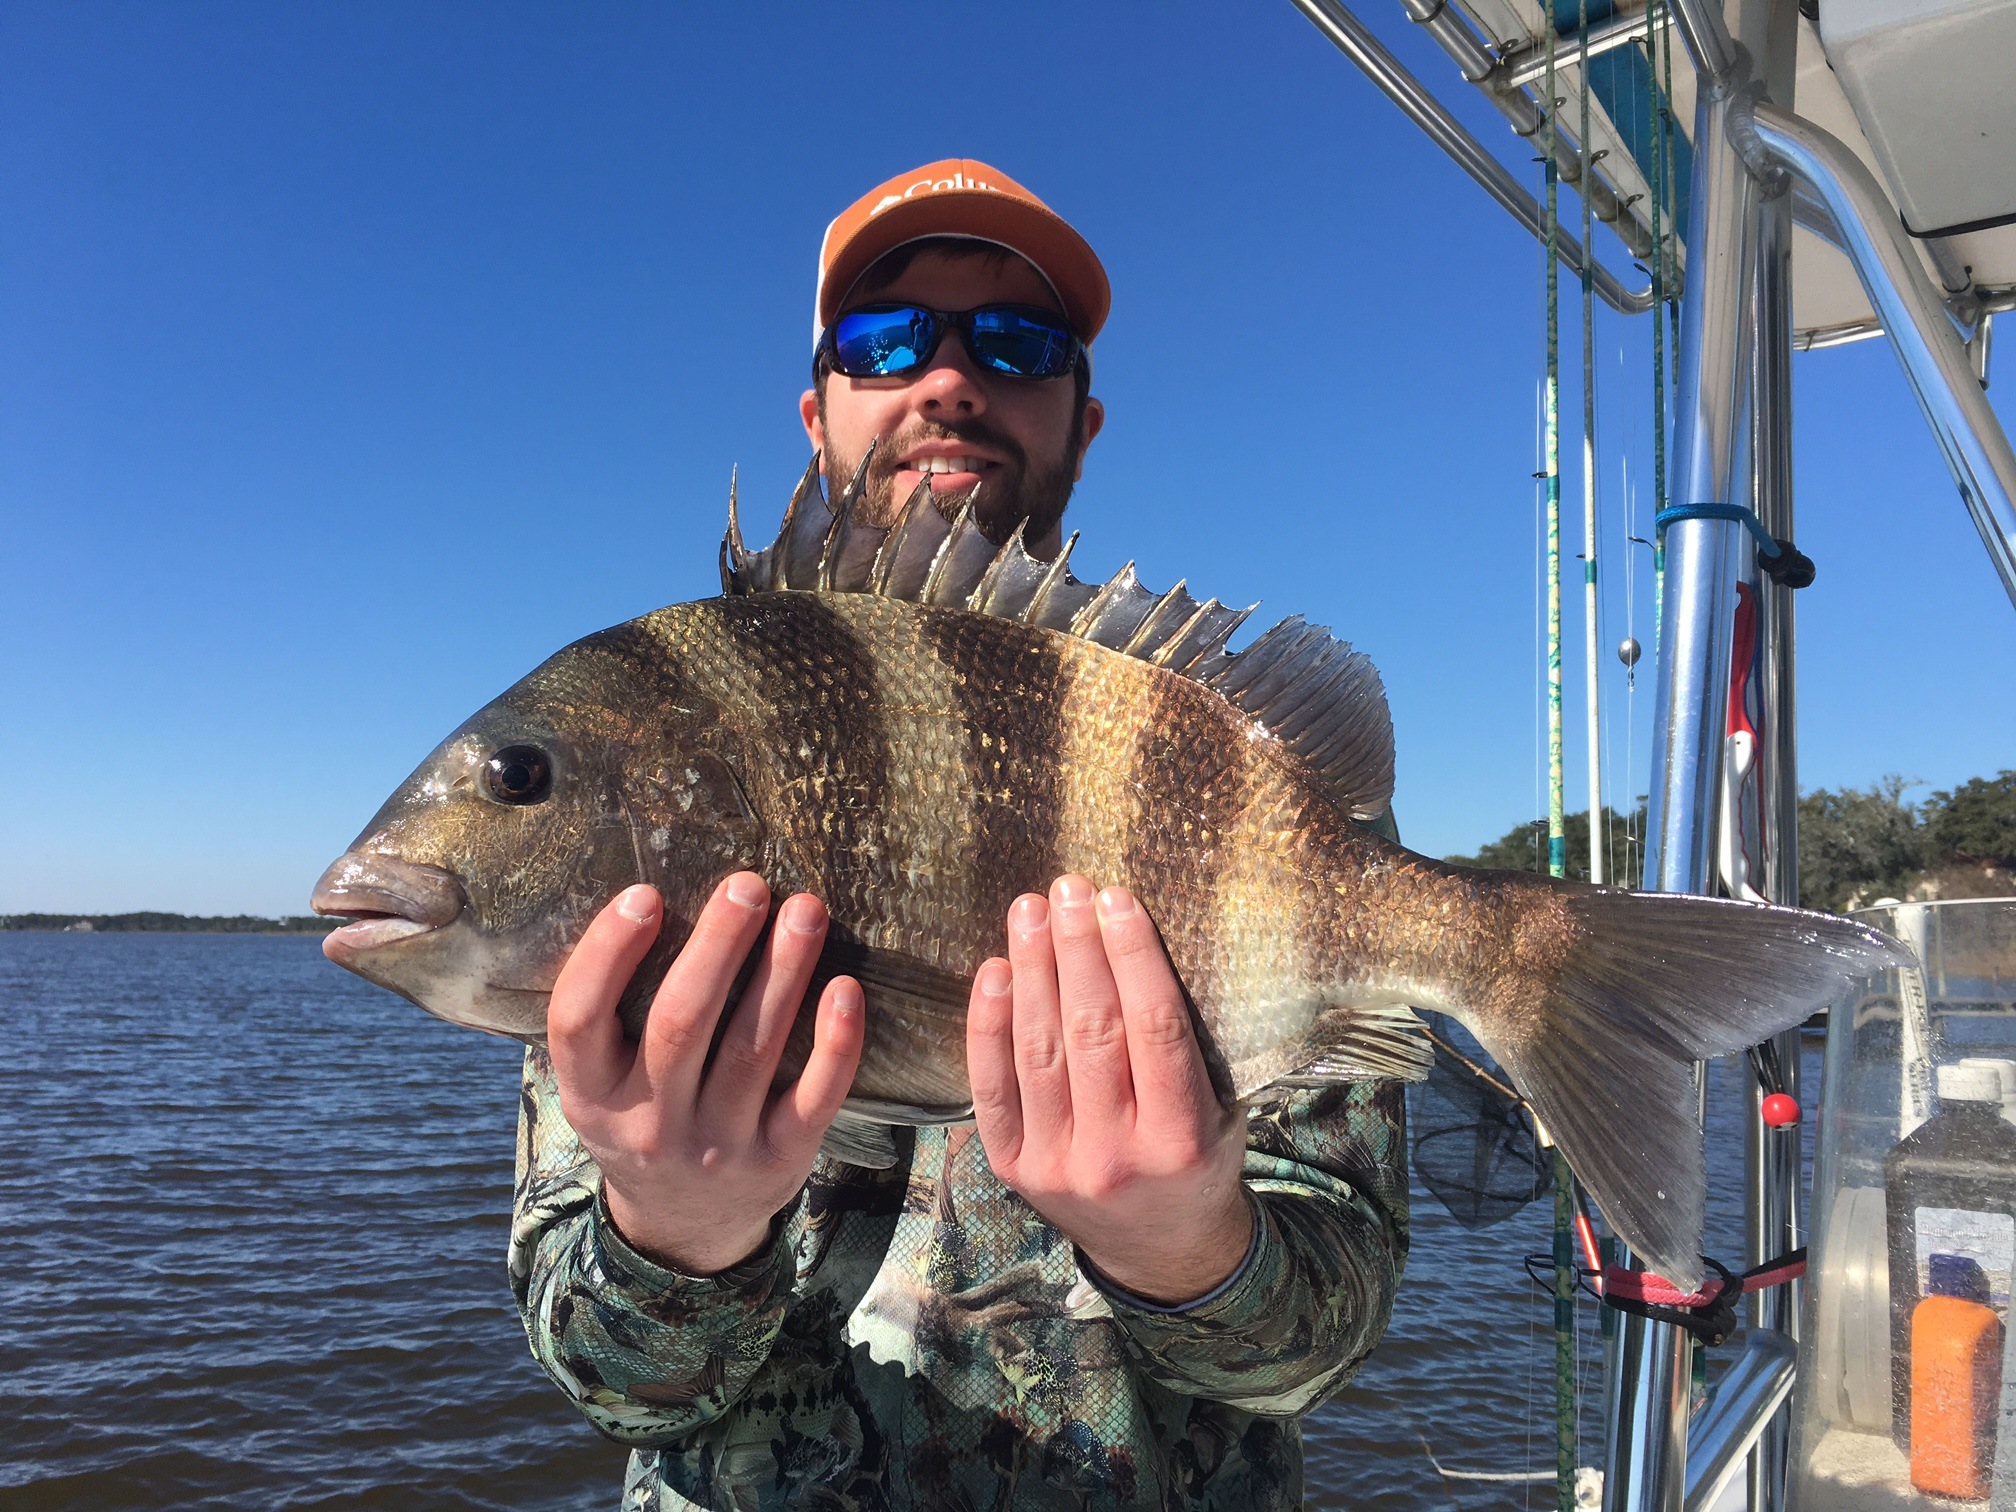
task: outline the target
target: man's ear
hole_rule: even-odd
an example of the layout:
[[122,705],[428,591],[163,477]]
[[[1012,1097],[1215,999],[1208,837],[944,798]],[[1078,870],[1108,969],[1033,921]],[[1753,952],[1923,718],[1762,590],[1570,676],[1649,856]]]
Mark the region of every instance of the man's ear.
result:
[[1082,437],[1073,477],[1074,482],[1082,479],[1085,453],[1103,427],[1104,415],[1103,403],[1095,398],[1087,398],[1082,426]]
[[824,473],[824,448],[825,440],[819,410],[819,397],[816,389],[808,389],[801,395],[800,406],[801,421],[814,451],[821,457],[820,470]]

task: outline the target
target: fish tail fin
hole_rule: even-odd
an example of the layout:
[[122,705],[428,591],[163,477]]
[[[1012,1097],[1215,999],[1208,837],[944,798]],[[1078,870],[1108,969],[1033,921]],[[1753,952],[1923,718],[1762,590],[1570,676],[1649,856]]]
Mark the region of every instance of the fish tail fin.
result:
[[1466,1022],[1505,1067],[1606,1217],[1643,1264],[1685,1287],[1700,1281],[1706,1181],[1694,1062],[1742,1050],[1804,1021],[1853,977],[1906,963],[1909,953],[1877,931],[1838,917],[1785,908],[1671,894],[1644,894],[1530,881],[1553,892],[1575,926],[1539,1014],[1506,1015],[1506,1026],[1526,1025],[1495,1036],[1464,1012]]

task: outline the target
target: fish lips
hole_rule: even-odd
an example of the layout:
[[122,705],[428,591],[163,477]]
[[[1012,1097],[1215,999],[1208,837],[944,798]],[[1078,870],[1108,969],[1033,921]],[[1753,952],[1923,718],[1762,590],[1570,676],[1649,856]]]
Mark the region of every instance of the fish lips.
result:
[[324,937],[324,953],[335,963],[358,970],[365,954],[430,934],[456,921],[469,902],[460,880],[447,870],[381,853],[351,851],[336,859],[317,883],[309,903],[313,911],[320,915],[349,916],[354,920]]

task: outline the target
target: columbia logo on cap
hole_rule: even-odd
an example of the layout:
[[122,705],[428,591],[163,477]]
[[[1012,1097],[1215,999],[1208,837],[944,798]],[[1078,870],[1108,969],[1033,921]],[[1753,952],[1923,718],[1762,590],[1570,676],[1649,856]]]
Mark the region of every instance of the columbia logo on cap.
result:
[[979,190],[998,193],[996,186],[977,180],[967,178],[962,171],[957,171],[949,178],[934,180],[920,180],[906,188],[902,194],[887,193],[868,211],[871,218],[920,193],[934,193],[949,190]]

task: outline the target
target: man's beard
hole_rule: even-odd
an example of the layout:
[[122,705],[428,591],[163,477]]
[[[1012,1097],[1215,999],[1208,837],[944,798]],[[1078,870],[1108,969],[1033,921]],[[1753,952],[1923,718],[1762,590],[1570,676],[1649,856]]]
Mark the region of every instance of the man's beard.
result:
[[[982,424],[918,424],[876,443],[856,513],[865,524],[890,527],[908,500],[894,497],[898,459],[910,448],[926,442],[972,442],[1004,460],[982,474],[975,505],[976,520],[990,541],[1005,545],[1019,523],[1026,522],[1023,539],[1031,548],[1051,546],[1075,484],[1073,459],[1078,452],[1083,418],[1075,420],[1062,456],[1034,465],[1022,445]],[[860,463],[860,457],[839,455],[829,448],[825,469],[829,499],[848,485]],[[934,495],[934,503],[948,518],[963,500],[963,495]]]

